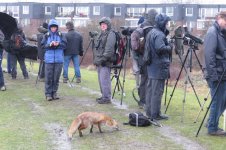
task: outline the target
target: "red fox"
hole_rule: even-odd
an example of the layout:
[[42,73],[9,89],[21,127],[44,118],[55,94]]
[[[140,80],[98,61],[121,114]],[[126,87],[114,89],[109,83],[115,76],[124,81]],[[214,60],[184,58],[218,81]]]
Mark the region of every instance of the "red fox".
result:
[[104,124],[110,127],[114,128],[118,130],[118,126],[117,122],[110,117],[102,113],[92,112],[84,112],[77,116],[77,117],[72,123],[68,131],[68,136],[70,140],[71,140],[74,133],[78,130],[79,130],[79,136],[81,137],[83,136],[81,130],[85,129],[90,126],[91,126],[90,131],[90,133],[92,133],[93,125],[97,125],[99,129],[100,133],[102,133],[101,128],[101,124]]

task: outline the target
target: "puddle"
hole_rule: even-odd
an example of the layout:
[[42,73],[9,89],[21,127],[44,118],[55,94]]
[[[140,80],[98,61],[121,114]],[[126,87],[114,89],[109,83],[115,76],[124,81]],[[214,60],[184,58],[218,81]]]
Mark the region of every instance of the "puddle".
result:
[[66,128],[62,127],[60,124],[54,123],[47,123],[43,125],[45,126],[44,127],[51,136],[50,137],[51,141],[53,145],[53,149],[56,150],[70,150],[72,149],[71,144],[71,143],[68,139],[66,132]]

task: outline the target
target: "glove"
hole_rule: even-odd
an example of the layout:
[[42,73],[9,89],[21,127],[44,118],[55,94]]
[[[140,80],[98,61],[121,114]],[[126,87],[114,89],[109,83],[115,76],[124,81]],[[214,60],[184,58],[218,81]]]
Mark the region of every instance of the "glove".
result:
[[83,56],[83,51],[80,51],[79,54],[81,56]]

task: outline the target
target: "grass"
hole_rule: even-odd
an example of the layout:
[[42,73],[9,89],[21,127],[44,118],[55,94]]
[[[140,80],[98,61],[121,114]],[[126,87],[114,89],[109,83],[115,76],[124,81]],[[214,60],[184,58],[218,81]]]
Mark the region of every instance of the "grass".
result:
[[[164,132],[172,132],[169,130],[166,131],[154,126],[143,128],[139,128],[123,125],[123,122],[128,122],[128,113],[136,111],[141,111],[137,106],[136,102],[133,100],[131,92],[135,84],[134,80],[131,76],[125,80],[125,91],[126,95],[123,99],[123,104],[129,106],[127,110],[115,108],[114,105],[96,105],[95,98],[99,96],[91,91],[99,91],[96,72],[85,69],[81,69],[82,79],[82,83],[72,88],[67,84],[60,83],[59,94],[62,100],[50,102],[45,101],[44,90],[44,84],[39,82],[35,87],[36,76],[31,75],[29,80],[22,79],[21,71],[18,67],[18,80],[11,80],[7,74],[4,74],[8,91],[0,92],[0,142],[0,150],[38,150],[63,149],[61,142],[65,142],[64,136],[68,127],[74,118],[80,113],[86,111],[94,111],[103,112],[110,115],[118,121],[120,125],[120,132],[113,131],[107,127],[103,127],[105,133],[101,134],[94,127],[94,133],[90,135],[88,130],[84,130],[84,137],[80,138],[76,132],[71,144],[71,148],[66,146],[66,149],[93,150],[100,149],[114,150],[123,149],[128,149],[132,150],[139,149],[157,149],[162,150],[168,149],[173,150],[178,149],[187,149],[183,146],[186,141],[179,142],[175,141],[176,135],[172,134],[172,138],[167,137]],[[183,122],[181,122],[182,109],[183,89],[176,88],[167,112],[170,117],[169,121],[162,121],[161,123],[173,130],[178,132],[181,136],[186,138],[194,143],[198,143],[205,149],[223,150],[226,147],[225,138],[207,136],[205,127],[202,128],[198,138],[195,137],[197,131],[204,113],[202,113],[197,123],[193,123],[198,113],[199,109],[197,100],[192,92],[188,92],[184,106],[185,106],[183,118]],[[203,93],[198,93],[202,102],[204,97],[208,90],[206,88]],[[32,71],[37,73],[38,64],[34,64]],[[69,69],[70,78],[73,78],[73,69]],[[121,97],[116,90],[115,98],[120,99]],[[172,87],[169,87],[168,96],[172,91]],[[61,127],[51,127],[52,124],[56,124]],[[219,125],[222,126],[222,117]],[[5,67],[5,60],[2,65]],[[205,111],[208,104],[205,104]],[[111,84],[114,88],[115,83]],[[162,107],[164,112],[165,106]],[[48,129],[49,126],[52,130]]]

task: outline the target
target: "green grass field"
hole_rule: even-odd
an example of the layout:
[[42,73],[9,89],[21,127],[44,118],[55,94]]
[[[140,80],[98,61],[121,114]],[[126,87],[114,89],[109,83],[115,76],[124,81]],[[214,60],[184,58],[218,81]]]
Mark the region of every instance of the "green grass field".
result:
[[[116,91],[115,97],[116,99],[113,104],[105,105],[96,104],[95,98],[99,96],[99,88],[97,80],[97,72],[84,69],[81,70],[82,76],[82,83],[78,85],[74,83],[72,88],[69,84],[60,83],[59,92],[60,100],[49,102],[45,100],[44,91],[44,82],[35,83],[38,65],[35,63],[32,69],[27,62],[30,73],[30,80],[23,80],[22,74],[18,66],[18,76],[17,80],[11,80],[10,76],[6,73],[4,74],[8,91],[0,92],[0,150],[50,150],[54,149],[65,150],[69,149],[78,150],[97,150],[101,149],[112,150],[135,150],[139,149],[146,150],[154,149],[163,150],[199,149],[218,150],[222,150],[226,148],[225,137],[212,137],[207,135],[207,129],[203,126],[200,132],[199,137],[195,137],[197,131],[207,107],[208,103],[205,106],[204,112],[201,113],[197,123],[194,122],[200,108],[196,99],[192,91],[188,92],[184,106],[184,115],[182,112],[183,108],[183,104],[182,100],[184,95],[184,89],[176,88],[167,112],[170,117],[168,121],[161,121],[162,128],[154,126],[144,127],[135,127],[123,125],[124,122],[128,122],[128,115],[130,112],[143,111],[138,108],[137,104],[133,99],[131,92],[134,87],[135,82],[131,74],[127,76],[125,82],[125,97],[123,97],[123,106],[128,106],[123,108],[120,104],[120,92]],[[92,111],[103,112],[111,116],[119,122],[120,130],[115,131],[107,127],[103,127],[104,133],[99,133],[97,128],[94,128],[94,133],[90,134],[88,129],[83,131],[84,135],[81,139],[77,132],[71,142],[67,141],[67,130],[75,116],[85,111]],[[202,88],[198,94],[202,104],[204,96],[206,96],[208,90],[205,86],[199,87],[196,85],[197,88]],[[169,86],[167,102],[173,88]],[[73,69],[70,69],[70,77],[73,78]],[[165,105],[162,105],[162,112],[164,112]],[[223,120],[223,116],[220,122],[222,127]],[[5,68],[5,60],[2,67]],[[114,88],[115,81],[112,85]],[[164,104],[164,100],[161,102]],[[181,121],[183,117],[183,123]]]

